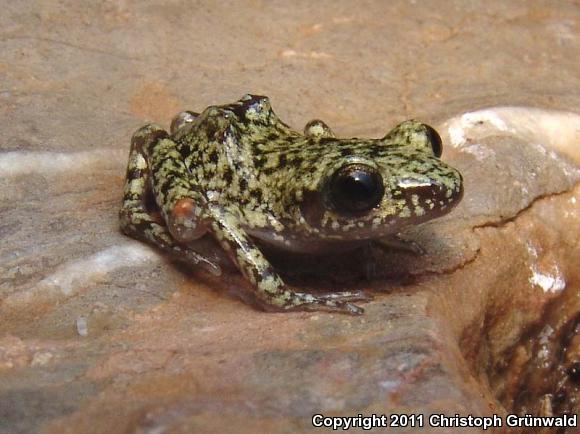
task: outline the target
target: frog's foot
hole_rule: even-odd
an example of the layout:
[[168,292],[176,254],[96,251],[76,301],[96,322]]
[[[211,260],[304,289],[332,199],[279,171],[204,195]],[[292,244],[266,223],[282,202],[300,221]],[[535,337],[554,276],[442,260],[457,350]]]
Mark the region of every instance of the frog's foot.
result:
[[377,240],[372,243],[385,251],[396,250],[408,252],[413,254],[416,256],[422,256],[426,254],[426,250],[422,246],[416,242],[412,240],[403,239],[399,234],[390,237]]
[[175,258],[179,261],[184,262],[188,265],[192,265],[201,267],[207,272],[215,276],[222,276],[222,269],[217,261],[190,248],[186,248],[180,247],[179,249],[175,249],[171,252]]
[[373,300],[373,296],[361,290],[357,290],[353,291],[341,291],[322,294],[316,294],[317,299],[321,300],[342,301],[346,302],[357,301],[368,302]]
[[330,299],[326,297],[322,297],[302,292],[296,292],[289,305],[284,310],[288,311],[297,310],[318,311],[342,313],[350,315],[361,315],[365,312],[363,308],[346,300],[334,299]]
[[199,115],[199,114],[192,111],[183,111],[176,115],[173,119],[171,123],[170,129],[170,133],[172,134],[185,125],[193,122]]
[[291,300],[285,310],[296,310],[319,311],[323,311],[341,313],[353,315],[360,315],[364,313],[364,309],[350,302],[353,301],[369,301],[373,298],[361,291],[346,291],[321,295],[314,295],[309,293],[295,292]]
[[307,137],[318,138],[331,138],[335,137],[334,133],[326,123],[318,119],[314,119],[307,123],[304,129],[304,133]]

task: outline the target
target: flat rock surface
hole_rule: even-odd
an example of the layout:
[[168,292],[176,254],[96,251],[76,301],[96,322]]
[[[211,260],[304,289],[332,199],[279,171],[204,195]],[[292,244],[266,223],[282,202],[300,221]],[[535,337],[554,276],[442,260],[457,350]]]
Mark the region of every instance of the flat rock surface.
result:
[[[567,319],[580,312],[580,189],[580,80],[579,43],[580,9],[575,2],[482,1],[454,2],[371,2],[211,2],[2,2],[0,21],[0,361],[0,433],[157,432],[310,432],[313,413],[335,416],[401,413],[505,414],[516,389],[498,374],[507,352],[548,313],[548,322],[556,328],[560,304]],[[246,92],[268,95],[278,116],[299,131],[310,118],[323,118],[339,136],[381,136],[399,121],[414,117],[438,127],[446,143],[443,158],[462,171],[465,181],[465,199],[450,215],[402,234],[425,248],[426,255],[375,252],[372,279],[345,279],[344,285],[367,289],[376,296],[360,317],[315,313],[263,314],[230,294],[242,281],[235,272],[219,278],[177,266],[154,250],[119,234],[118,215],[131,132],[150,120],[166,125],[178,111],[234,101]],[[321,264],[321,276],[337,273],[350,258],[338,257]],[[336,280],[320,278],[321,287],[337,285]],[[396,432],[437,431],[410,427]]]

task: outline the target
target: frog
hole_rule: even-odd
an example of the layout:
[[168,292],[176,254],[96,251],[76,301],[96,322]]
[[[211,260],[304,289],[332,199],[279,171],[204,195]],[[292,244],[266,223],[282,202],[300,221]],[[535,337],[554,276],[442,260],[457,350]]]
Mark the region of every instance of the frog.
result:
[[266,246],[282,251],[323,255],[329,252],[348,252],[370,243],[397,244],[404,229],[445,215],[457,205],[463,196],[463,178],[459,171],[442,161],[442,140],[435,128],[413,119],[402,122],[381,138],[338,138],[325,122],[316,118],[305,125],[303,132],[295,131],[275,114],[268,97],[248,94],[233,103],[209,106],[201,112],[183,111],[172,120],[169,132],[156,124],[147,124],[136,131],[132,137],[120,216],[121,230],[127,235],[153,245],[193,266],[200,266],[216,275],[221,273],[220,264],[196,247],[209,238],[216,243],[240,272],[253,301],[265,311],[322,311],[361,315],[365,310],[359,305],[372,298],[363,291],[336,291],[317,293],[296,290],[288,286],[263,252]]

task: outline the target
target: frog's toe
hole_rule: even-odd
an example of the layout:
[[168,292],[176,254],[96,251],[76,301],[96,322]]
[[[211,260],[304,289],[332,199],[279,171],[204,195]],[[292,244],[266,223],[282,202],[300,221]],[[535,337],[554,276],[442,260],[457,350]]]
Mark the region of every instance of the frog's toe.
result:
[[317,298],[321,300],[327,300],[347,302],[354,301],[360,301],[367,302],[373,300],[373,296],[361,290],[356,291],[344,291],[336,292],[325,294],[317,295]]
[[361,307],[351,303],[344,303],[342,312],[352,315],[360,315],[364,314],[364,308]]
[[306,293],[295,293],[296,300],[293,304],[293,309],[300,310],[334,312],[355,315],[360,315],[364,313],[364,309],[350,302],[353,301],[369,301],[373,298],[362,291],[345,291],[320,295],[314,295]]
[[199,115],[199,114],[192,111],[183,111],[176,115],[173,119],[171,123],[170,129],[170,133],[172,134],[185,125],[193,122]]
[[345,314],[354,315],[361,315],[364,313],[364,309],[361,307],[349,302],[327,300],[323,302],[319,300],[319,302],[306,305],[302,309],[312,311],[321,311],[341,313]]
[[215,261],[210,258],[192,250],[188,249],[184,251],[183,257],[179,258],[181,260],[193,265],[202,267],[205,271],[213,275],[218,277],[222,275],[222,269],[218,262]]

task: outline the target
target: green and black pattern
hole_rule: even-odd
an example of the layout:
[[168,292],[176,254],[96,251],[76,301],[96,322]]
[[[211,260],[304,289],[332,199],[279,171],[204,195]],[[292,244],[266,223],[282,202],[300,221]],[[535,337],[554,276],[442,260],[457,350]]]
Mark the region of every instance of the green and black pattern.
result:
[[267,97],[247,95],[233,104],[209,107],[200,114],[184,111],[172,121],[171,136],[156,125],[147,125],[136,132],[133,138],[121,217],[124,232],[208,267],[216,266],[195,251],[195,240],[203,236],[214,237],[254,287],[256,297],[264,306],[279,310],[301,309],[341,311],[351,313],[363,312],[352,301],[366,299],[363,293],[342,292],[321,296],[294,292],[286,286],[255,243],[256,238],[286,250],[317,252],[335,248],[337,244],[355,247],[365,242],[395,236],[402,228],[442,216],[458,203],[462,195],[462,179],[459,172],[441,161],[441,140],[431,127],[413,120],[402,123],[381,139],[338,139],[324,122],[317,120],[308,123],[303,134],[293,131],[274,114]]

